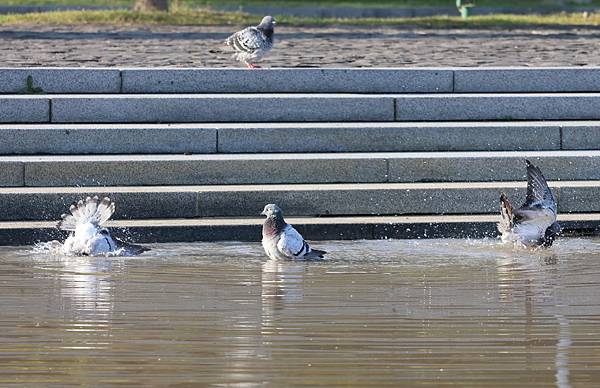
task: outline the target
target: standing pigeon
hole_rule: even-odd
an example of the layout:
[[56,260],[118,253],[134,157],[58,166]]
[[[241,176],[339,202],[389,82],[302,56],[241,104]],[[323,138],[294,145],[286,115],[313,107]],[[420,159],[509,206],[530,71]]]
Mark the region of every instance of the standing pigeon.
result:
[[103,198],[100,202],[98,196],[93,196],[72,204],[69,209],[71,214],[63,214],[57,225],[59,229],[72,232],[65,241],[62,247],[63,254],[68,255],[87,255],[91,256],[113,254],[137,254],[148,250],[147,248],[123,242],[115,238],[111,237],[109,230],[101,226],[109,220],[115,210],[115,204],[107,197]]
[[276,23],[272,16],[265,16],[262,20],[260,24],[254,27],[248,27],[235,33],[226,39],[226,44],[232,47],[235,52],[232,58],[245,63],[248,68],[255,68],[260,67],[254,64],[261,60],[271,49],[273,45],[274,26]]
[[551,246],[561,230],[560,226],[557,222],[557,205],[552,193],[541,171],[528,160],[526,160],[528,181],[526,199],[525,203],[518,209],[514,208],[504,193],[500,195],[501,211],[501,221],[497,224],[503,242],[520,243],[528,247]]
[[262,236],[262,244],[269,258],[276,260],[279,259],[321,259],[326,252],[319,250],[313,250],[295,228],[285,222],[282,211],[276,204],[267,204],[261,214],[267,217],[263,225]]

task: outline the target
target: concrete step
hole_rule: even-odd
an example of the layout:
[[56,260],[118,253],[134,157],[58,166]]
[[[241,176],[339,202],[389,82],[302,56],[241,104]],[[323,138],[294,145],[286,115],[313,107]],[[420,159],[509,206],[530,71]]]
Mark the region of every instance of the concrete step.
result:
[[6,95],[0,97],[0,106],[7,104],[8,108],[0,108],[0,123],[141,123],[251,122],[346,121],[394,121],[394,100],[393,96],[377,95],[343,94],[176,94],[172,95],[156,94],[135,95],[131,94],[114,94],[102,95],[62,94],[34,96]]
[[0,125],[0,155],[49,154],[89,154],[205,153],[306,152],[390,152],[423,151],[499,151],[522,150],[600,149],[600,121],[566,121],[548,122],[532,121],[528,122],[453,122],[431,123],[414,122],[368,123],[272,123],[250,124],[239,123],[181,124],[10,124]]
[[[71,203],[88,195],[110,196],[115,202],[117,209],[114,219],[183,218],[206,217],[245,217],[258,215],[267,203],[278,203],[288,216],[408,215],[447,214],[495,214],[499,211],[498,200],[500,192],[506,192],[517,205],[524,201],[526,182],[477,182],[472,183],[438,183],[330,184],[198,186],[114,187],[83,188],[79,187],[0,188],[0,221],[43,220],[57,220],[68,208]],[[600,212],[600,181],[563,181],[550,183],[557,200],[560,213]]]
[[[437,216],[379,216],[314,218],[306,217],[288,217],[287,221],[296,227],[307,240],[314,240],[390,239],[453,238],[493,238],[497,236],[496,225],[499,215]],[[128,241],[140,243],[188,242],[201,241],[241,241],[256,242],[261,240],[262,218],[205,218],[201,219],[166,219],[110,221],[108,225],[111,229],[112,234]],[[0,246],[9,245],[25,245],[65,238],[66,233],[56,229],[56,223],[51,221],[0,222]],[[565,236],[597,235],[600,231],[600,213],[595,213],[558,215]]]
[[450,182],[473,181],[505,181],[526,179],[523,160],[529,158],[541,167],[549,179],[566,180],[600,179],[600,151],[531,151],[523,152],[387,153],[287,154],[229,154],[207,155],[144,155],[26,156],[0,157],[0,164],[6,172],[1,183],[6,186],[53,186],[76,185],[83,186],[233,184],[320,183]]
[[507,94],[478,94],[457,94],[395,95],[396,113],[395,117],[397,121],[463,121],[500,120],[504,121],[521,120],[595,120],[600,118],[600,94],[594,93],[557,93],[553,94],[541,93],[519,94],[515,93]]
[[[0,68],[0,94],[35,93],[58,94],[81,93],[97,94],[102,93],[126,93],[130,94],[149,93],[453,93],[489,93],[576,92],[600,92],[600,67],[518,68],[392,68],[368,69],[348,68],[264,69],[249,71],[245,69],[201,68],[133,68],[129,69],[103,68]],[[28,76],[31,82],[28,86]]]
[[316,122],[469,121],[558,120],[600,120],[600,93],[589,93],[471,94],[263,94],[164,94],[52,95],[34,96],[6,95],[0,96],[0,123],[167,123],[252,122]]
[[265,69],[249,72],[243,69],[122,69],[122,93],[129,93],[507,93],[558,92],[600,92],[600,67],[516,68],[407,68],[359,69],[355,68],[299,69]]
[[0,186],[10,187],[97,186],[122,186],[264,184],[335,183],[475,182],[512,181],[526,180],[525,159],[529,159],[541,168],[548,180],[600,180],[600,151],[541,151],[374,153],[252,154],[160,155],[79,155],[57,156],[0,156]]

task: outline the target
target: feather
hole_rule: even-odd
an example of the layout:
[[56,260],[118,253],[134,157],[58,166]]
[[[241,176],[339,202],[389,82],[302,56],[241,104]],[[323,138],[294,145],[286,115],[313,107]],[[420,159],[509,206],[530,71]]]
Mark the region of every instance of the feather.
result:
[[526,160],[528,181],[526,199],[524,206],[532,207],[541,202],[549,204],[555,203],[554,197],[540,169],[532,164],[529,160]]
[[508,233],[512,230],[513,224],[513,215],[514,209],[508,198],[505,193],[501,193],[500,199],[501,207],[501,219],[497,226],[499,232],[503,234]]
[[265,16],[258,26],[248,27],[233,34],[226,39],[225,44],[234,50],[234,59],[245,63],[249,66],[256,62],[261,60],[271,49],[273,45],[274,26],[275,22],[271,16]]
[[102,226],[111,217],[115,210],[115,206],[108,197],[104,197],[98,206],[99,197],[96,196],[92,197],[86,197],[85,202],[81,200],[71,205],[70,210],[71,214],[62,214],[61,219],[56,226],[61,230],[74,231],[77,225],[80,224],[90,223],[97,227]]
[[272,259],[318,259],[324,257],[325,251],[317,250],[313,250],[300,233],[292,226],[286,223],[283,217],[281,209],[276,205],[268,203],[262,213],[268,217],[263,224],[263,236],[262,243],[266,253]]
[[63,253],[67,255],[88,255],[92,256],[96,255],[117,254],[137,254],[149,250],[141,246],[127,243],[112,238],[108,229],[102,227],[110,218],[113,214],[115,210],[115,205],[108,197],[104,197],[101,201],[97,196],[86,198],[77,202],[70,206],[70,214],[63,214],[57,225],[57,228],[71,232],[63,245]]
[[501,234],[502,241],[519,242],[528,246],[550,246],[560,231],[560,227],[556,221],[557,217],[557,205],[553,195],[540,169],[526,159],[528,182],[527,187],[526,202],[518,209],[514,209],[506,195],[502,193],[500,198],[501,206],[501,219],[497,226],[498,230]]

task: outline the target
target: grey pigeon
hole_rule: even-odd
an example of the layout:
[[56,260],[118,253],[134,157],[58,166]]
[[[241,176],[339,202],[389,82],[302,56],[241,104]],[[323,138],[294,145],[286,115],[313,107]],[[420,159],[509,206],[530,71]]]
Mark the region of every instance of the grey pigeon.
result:
[[514,208],[504,193],[500,195],[501,211],[501,221],[497,224],[503,242],[520,243],[528,247],[551,246],[561,230],[560,226],[557,222],[557,205],[553,195],[540,169],[532,164],[529,160],[526,160],[528,181],[526,199],[525,203],[518,209]]
[[273,48],[274,25],[277,24],[272,16],[265,16],[262,20],[260,24],[254,27],[248,27],[235,33],[226,39],[226,44],[232,47],[235,52],[232,58],[245,63],[248,68],[255,68],[260,67],[254,64],[259,61]]
[[102,255],[137,254],[149,250],[141,246],[127,243],[112,237],[108,229],[102,226],[110,219],[115,210],[115,205],[108,197],[104,197],[100,202],[99,197],[95,196],[73,203],[70,207],[70,214],[63,214],[57,225],[59,229],[71,232],[62,246],[62,253],[66,255],[87,255],[91,256]]
[[321,259],[326,252],[320,250],[312,249],[299,232],[292,226],[286,223],[283,217],[282,211],[276,204],[267,204],[261,214],[267,217],[263,225],[262,236],[262,244],[268,256],[273,260],[282,259]]

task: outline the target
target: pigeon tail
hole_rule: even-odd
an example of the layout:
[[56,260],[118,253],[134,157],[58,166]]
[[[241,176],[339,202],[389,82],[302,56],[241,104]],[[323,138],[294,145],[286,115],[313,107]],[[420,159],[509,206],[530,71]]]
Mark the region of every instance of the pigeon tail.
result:
[[307,253],[304,257],[307,259],[323,259],[325,254],[327,253],[326,251],[314,249],[311,249],[311,251]]
[[119,250],[123,250],[126,254],[131,255],[138,255],[144,252],[150,251],[152,249],[147,247],[132,243],[127,242],[115,237],[113,239],[117,244],[117,246]]
[[546,229],[545,233],[540,245],[542,245],[545,247],[551,247],[557,236],[559,236],[562,230],[558,222],[554,222],[551,226]]
[[503,234],[510,232],[514,225],[514,207],[513,207],[505,193],[501,193],[500,197],[501,211],[501,219],[497,226],[499,232]]
[[72,204],[69,209],[71,214],[63,214],[57,225],[58,229],[69,231],[75,231],[77,226],[82,224],[89,223],[97,227],[102,226],[111,217],[115,210],[115,205],[108,197],[104,197],[100,202],[98,196],[88,197],[84,200],[86,201],[81,200]]

